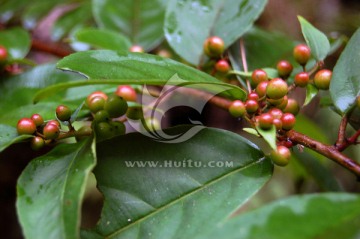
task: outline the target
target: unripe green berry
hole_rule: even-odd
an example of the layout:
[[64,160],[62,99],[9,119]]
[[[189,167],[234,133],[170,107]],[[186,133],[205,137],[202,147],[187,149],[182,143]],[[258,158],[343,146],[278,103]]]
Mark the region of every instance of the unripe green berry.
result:
[[282,99],[282,102],[276,106],[278,108],[282,110],[285,109],[288,103],[288,98],[286,94]]
[[94,116],[94,121],[97,122],[106,122],[110,120],[110,116],[108,112],[109,111],[103,110],[99,110],[101,111],[96,112]]
[[31,116],[31,120],[33,120],[33,121],[37,127],[41,126],[44,122],[44,121],[43,117],[39,114],[34,114]]
[[35,133],[36,131],[36,125],[33,120],[32,120],[28,118],[23,118],[19,120],[17,124],[17,131],[19,135],[28,134],[30,135]]
[[300,107],[298,103],[295,99],[288,99],[287,104],[285,108],[283,110],[284,113],[292,113],[293,115],[297,115],[300,110]]
[[215,36],[214,36],[207,38],[205,42],[204,43],[204,51],[207,56],[212,57],[217,57],[221,56],[225,49],[224,41],[219,37]]
[[114,130],[114,134],[117,135],[124,135],[126,131],[126,128],[124,123],[119,121],[112,121],[114,122],[110,122],[111,128],[112,126]]
[[217,71],[221,73],[226,73],[230,70],[230,66],[228,62],[226,60],[222,59],[220,59],[215,65],[216,72]]
[[137,45],[134,45],[130,47],[129,51],[131,52],[144,53],[145,52],[143,48],[141,46]]
[[279,61],[277,65],[277,68],[279,76],[283,78],[287,78],[291,73],[293,69],[293,67],[291,63],[285,60],[281,60],[283,61]]
[[232,102],[228,109],[230,114],[234,117],[241,117],[245,115],[246,114],[246,110],[245,106],[243,102],[239,100],[236,100]]
[[142,107],[135,106],[133,107],[129,107],[126,113],[127,118],[130,119],[134,120],[138,120],[142,118],[143,118],[143,112]]
[[89,110],[93,113],[95,113],[99,111],[104,109],[104,106],[106,101],[103,97],[99,96],[95,96],[97,97],[93,97],[90,102],[88,106]]
[[328,90],[329,88],[332,75],[332,71],[325,69],[324,69],[317,72],[314,77],[314,83],[317,88],[323,90]]
[[61,121],[69,121],[71,117],[72,112],[71,111],[69,107],[63,105],[59,105],[56,109],[56,114],[57,118]]
[[260,128],[264,130],[267,130],[271,128],[273,124],[274,117],[269,113],[264,113],[260,115],[258,119],[258,123]]
[[60,133],[60,130],[58,126],[53,123],[47,123],[43,129],[43,134],[46,140],[47,139],[57,139]]
[[5,47],[0,45],[0,64],[6,62],[8,55],[7,49]]
[[286,166],[289,162],[291,156],[291,152],[290,151],[287,147],[281,145],[277,146],[276,152],[275,150],[271,152],[270,157],[273,163],[279,166]]
[[287,130],[289,130],[293,128],[296,122],[295,116],[293,114],[289,113],[284,113],[282,117],[281,116],[282,125],[282,129]]
[[309,74],[306,72],[301,72],[297,74],[296,73],[294,80],[295,85],[301,87],[306,87],[309,81]]
[[311,56],[311,51],[309,47],[307,45],[303,44],[300,44],[293,48],[293,54],[294,58],[299,64],[304,66],[307,63]]
[[256,88],[255,91],[258,94],[259,98],[260,98],[264,97],[266,95],[266,91],[269,81],[263,81],[259,83]]
[[266,81],[268,81],[268,76],[266,72],[264,70],[260,69],[257,69],[253,71],[251,78],[254,84],[257,85],[261,82]]
[[109,114],[110,118],[116,118],[121,116],[125,114],[128,108],[127,102],[121,97],[120,97],[116,95],[113,95],[109,97],[105,103],[104,108]]
[[107,122],[98,122],[100,123],[95,123],[95,129],[97,140],[103,140],[108,139],[114,136],[115,136],[115,132],[112,126]]
[[85,125],[83,126],[76,131],[75,132],[75,137],[77,141],[79,141],[83,139],[88,137],[89,136],[93,133],[93,131],[91,127],[87,125]]
[[137,98],[137,96],[136,92],[131,86],[127,85],[122,85],[118,86],[115,92],[115,94],[127,101],[129,101],[136,102]]
[[105,99],[106,101],[108,97],[104,92],[100,91],[96,91],[87,96],[87,98],[85,102],[88,107],[89,107],[91,100],[96,97],[101,97]]
[[280,78],[275,78],[270,81],[269,82],[266,88],[266,95],[271,99],[279,99],[285,96],[288,92],[288,86],[286,82]]
[[30,142],[30,145],[32,149],[36,151],[44,147],[45,143],[44,139],[40,137],[36,136],[32,138]]
[[251,114],[251,113],[255,113],[259,108],[259,105],[257,101],[251,100],[247,100],[245,103],[245,107],[247,112]]

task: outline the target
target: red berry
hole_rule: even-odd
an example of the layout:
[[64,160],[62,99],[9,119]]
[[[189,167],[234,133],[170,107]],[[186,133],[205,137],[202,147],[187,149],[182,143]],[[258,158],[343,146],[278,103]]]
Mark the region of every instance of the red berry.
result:
[[215,64],[215,68],[218,72],[222,73],[226,73],[230,70],[230,66],[228,62],[226,60],[222,59],[221,59]]
[[128,50],[131,52],[133,52],[144,53],[144,49],[140,46],[138,45],[134,45]]
[[31,116],[31,120],[33,120],[33,121],[37,127],[41,126],[44,122],[44,121],[43,117],[39,114],[34,114]]
[[326,90],[330,89],[329,88],[332,75],[332,71],[325,69],[324,69],[317,72],[314,77],[314,82],[315,86],[319,89]]
[[307,83],[308,85],[309,79],[309,74],[306,72],[301,72],[297,74],[296,73],[294,80],[295,85],[301,87],[306,87]]
[[266,81],[268,81],[268,77],[267,73],[263,70],[261,69],[257,69],[253,71],[251,78],[255,85],[257,85],[261,82]]
[[28,134],[30,135],[35,133],[36,131],[36,125],[33,120],[32,120],[28,118],[23,118],[19,120],[17,124],[17,131],[19,135]]
[[100,91],[96,91],[94,92],[89,95],[88,96],[86,100],[86,105],[89,106],[92,99],[96,97],[101,97],[105,99],[106,101],[108,97],[104,92]]
[[266,95],[271,99],[279,99],[285,96],[288,92],[288,86],[286,82],[280,78],[275,78],[270,81],[269,82],[266,88]]
[[284,113],[292,113],[293,115],[297,115],[300,110],[300,107],[298,103],[295,99],[288,99],[287,104],[285,108],[283,110]]
[[228,110],[229,110],[229,113],[234,117],[241,117],[245,115],[246,111],[246,110],[245,106],[243,102],[239,100],[236,100],[232,102]]
[[278,62],[277,67],[278,73],[280,77],[287,78],[291,73],[293,69],[293,67],[291,63],[285,60],[283,60]]
[[259,109],[259,105],[257,101],[253,100],[247,100],[245,103],[245,107],[247,112],[250,113],[254,113]]
[[52,123],[47,123],[44,128],[43,130],[43,134],[46,140],[47,139],[54,139],[58,138],[59,134],[60,134],[60,130],[58,126],[56,124]]
[[30,142],[30,145],[32,149],[36,151],[37,150],[41,149],[45,144],[45,142],[43,138],[36,136],[37,137],[33,137]]
[[207,56],[212,57],[217,57],[221,56],[224,51],[225,47],[224,42],[221,38],[216,36],[212,36],[212,37],[207,38],[204,43],[204,51]]
[[276,119],[281,119],[281,118],[283,114],[283,112],[279,109],[277,108],[273,108],[269,110],[268,113],[269,113]]
[[266,91],[269,81],[262,81],[264,82],[260,82],[257,86],[255,90],[259,97],[260,98],[264,97],[266,95]]
[[273,124],[274,117],[269,113],[264,113],[259,116],[258,121],[259,127],[265,130],[267,130],[271,128]]
[[127,101],[129,101],[136,102],[137,98],[137,96],[136,92],[131,86],[127,85],[121,85],[119,86],[118,86],[115,92],[115,94],[121,97]]
[[96,97],[93,97],[88,105],[89,110],[93,113],[95,113],[99,111],[104,109],[104,107],[106,100],[102,97],[98,96],[94,96]]
[[282,117],[281,118],[282,124],[282,128],[285,130],[289,130],[293,128],[295,124],[296,120],[294,115],[290,113],[284,113]]
[[248,95],[247,99],[249,100],[253,100],[258,101],[259,99],[259,95],[257,93],[253,92],[252,92]]
[[280,119],[276,118],[274,118],[273,121],[273,126],[274,124],[277,130],[281,130],[282,128],[282,121]]
[[71,111],[69,107],[63,105],[59,105],[56,109],[56,114],[57,118],[61,121],[69,121],[71,117],[72,112]]
[[281,145],[277,146],[276,152],[275,150],[271,152],[270,157],[274,164],[278,165],[279,166],[286,166],[289,162],[291,156],[291,152],[290,151],[287,147]]
[[7,49],[3,46],[0,45],[0,63],[4,63],[7,59],[8,55]]
[[46,123],[48,124],[53,124],[57,126],[59,128],[61,128],[60,122],[56,120],[51,120]]
[[311,54],[311,50],[310,49],[307,45],[303,44],[300,44],[295,47],[294,46],[293,55],[295,60],[301,65],[306,65],[306,64],[310,58]]

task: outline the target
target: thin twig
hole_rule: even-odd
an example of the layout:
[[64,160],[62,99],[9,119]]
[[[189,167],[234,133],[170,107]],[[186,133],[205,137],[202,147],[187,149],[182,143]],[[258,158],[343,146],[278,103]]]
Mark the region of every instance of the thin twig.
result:
[[[241,58],[245,74],[246,73],[248,73],[248,68],[246,56],[246,51],[244,41],[242,37],[240,40],[240,48]],[[251,88],[250,82],[247,78],[246,81],[246,82],[249,93],[251,93],[252,89]]]

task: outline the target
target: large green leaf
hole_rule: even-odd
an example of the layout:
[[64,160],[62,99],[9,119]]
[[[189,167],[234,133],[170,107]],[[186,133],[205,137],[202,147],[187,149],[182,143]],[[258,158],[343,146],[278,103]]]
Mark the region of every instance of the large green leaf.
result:
[[24,58],[27,54],[30,48],[30,37],[28,33],[24,29],[15,27],[17,28],[7,29],[9,30],[0,31],[0,45],[4,46],[7,48],[10,60],[13,59],[20,59]]
[[100,27],[116,31],[119,31],[123,34],[129,37],[133,44],[141,45],[146,50],[152,49],[162,41],[164,34],[162,30],[165,12],[165,6],[167,1],[161,0],[124,0],[120,1],[116,0],[92,0],[94,17]]
[[314,56],[316,60],[321,61],[325,59],[328,54],[330,50],[330,44],[328,39],[325,34],[320,31],[310,24],[307,20],[300,16],[298,16],[299,21],[301,26],[302,32],[306,42],[310,48],[313,56]]
[[67,238],[72,239],[79,238],[80,216],[81,204],[85,189],[87,179],[96,162],[93,141],[92,137],[75,144],[63,144],[57,147],[47,154],[41,157],[34,159],[25,169],[19,179],[17,187],[18,196],[16,205],[18,214],[23,231],[26,238],[35,238],[39,239],[58,238],[56,239]]
[[77,32],[75,36],[78,41],[86,43],[97,48],[109,49],[110,50],[121,50],[125,51],[129,49],[131,45],[131,44],[128,38],[115,31],[103,29],[87,28],[88,29],[83,29]]
[[359,53],[360,51],[360,29],[358,29],[351,38],[336,64],[334,68],[332,78],[330,84],[330,92],[333,102],[335,106],[340,112],[344,114],[348,112],[353,106],[355,104],[355,100],[358,95],[360,95],[360,67],[359,69],[360,61]]
[[360,196],[357,194],[335,193],[328,193],[324,194],[319,194],[300,196],[295,196],[274,202],[265,206],[248,213],[240,215],[217,225],[213,230],[206,233],[200,238],[213,239],[257,239],[261,238],[272,239],[286,239],[290,238],[295,239],[336,239],[340,238],[345,239],[354,239],[359,237],[360,211]]
[[[101,218],[96,228],[91,231],[84,231],[83,238],[168,238],[199,238],[204,233],[211,230],[219,224],[226,220],[257,191],[261,188],[271,175],[272,171],[272,165],[270,161],[265,159],[263,153],[254,145],[240,136],[231,132],[217,129],[205,128],[186,142],[175,144],[157,142],[138,133],[130,134],[101,143],[97,146],[98,164],[94,171],[99,188],[104,195],[105,200]],[[166,132],[170,135],[189,130],[189,127],[181,127]],[[217,163],[223,167],[210,167]],[[229,167],[225,166],[226,162],[234,164]],[[192,163],[193,167],[188,164],[189,159]],[[147,164],[144,168],[140,164]]]
[[20,142],[34,136],[28,135],[23,135],[19,136],[17,132],[16,128],[6,125],[0,124],[0,152],[7,148],[9,146],[14,143]]
[[226,48],[232,44],[248,30],[249,30],[264,8],[267,0],[254,0],[250,1],[246,0],[211,0],[207,1],[197,0],[186,0],[182,1],[170,1],[166,13],[164,29],[166,38],[170,45],[179,55],[192,64],[199,65],[203,51],[203,43],[210,35],[219,36],[224,40]]
[[214,88],[208,90],[216,91],[216,94],[225,91],[224,95],[230,98],[245,99],[246,94],[243,90],[236,86],[224,83],[209,75],[193,68],[172,60],[153,55],[141,53],[118,52],[107,50],[96,50],[76,53],[62,59],[58,64],[59,69],[74,71],[82,74],[93,80],[55,85],[39,92],[35,98],[35,102],[58,91],[71,87],[95,84],[124,84],[157,85],[164,85],[169,84],[174,85],[191,84],[208,88]]

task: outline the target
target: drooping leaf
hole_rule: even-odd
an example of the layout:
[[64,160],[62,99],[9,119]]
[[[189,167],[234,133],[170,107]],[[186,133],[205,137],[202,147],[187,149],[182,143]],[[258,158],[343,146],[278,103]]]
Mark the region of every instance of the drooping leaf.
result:
[[96,162],[93,141],[94,140],[91,137],[78,143],[74,144],[63,144],[58,146],[47,154],[31,161],[23,172],[18,181],[17,190],[18,196],[16,205],[17,211],[24,234],[26,238],[65,238],[79,238],[80,216],[81,204],[85,189],[87,179]]
[[314,56],[316,60],[321,61],[325,59],[328,54],[330,50],[330,44],[328,39],[325,34],[320,31],[310,24],[307,20],[300,16],[298,16],[298,19],[300,23],[303,35],[307,44],[310,48],[313,56]]
[[92,0],[92,2],[94,17],[98,25],[102,28],[117,31],[125,35],[130,39],[132,43],[142,46],[145,50],[149,50],[155,47],[162,41],[164,34],[162,29],[165,12],[165,8],[167,1],[161,0],[124,0],[120,1],[114,0]]
[[120,50],[125,51],[129,49],[131,45],[131,44],[128,38],[115,31],[103,29],[98,29],[86,28],[88,29],[83,29],[77,32],[75,37],[77,41],[83,42],[89,44],[94,47],[112,50]]
[[294,239],[308,239],[319,238],[336,239],[340,237],[344,239],[352,239],[357,238],[360,232],[359,226],[360,220],[360,197],[358,194],[336,193],[325,193],[312,195],[296,196],[276,201],[272,203],[248,213],[242,214],[222,223],[220,223],[210,231],[197,238],[198,239],[216,239],[220,238],[229,239],[256,239],[260,238],[273,239],[288,239],[290,235]]
[[319,90],[312,84],[307,84],[306,89],[306,96],[305,101],[303,106],[304,106],[308,105],[317,94]]
[[[84,231],[83,238],[124,238],[128,239],[137,238],[199,238],[204,232],[209,231],[231,216],[234,211],[248,200],[268,180],[272,170],[272,165],[270,161],[264,159],[263,153],[254,145],[240,136],[224,130],[205,128],[187,141],[176,144],[157,142],[138,133],[125,135],[99,144],[97,150],[99,162],[94,172],[100,189],[104,195],[105,200],[101,218],[96,228],[90,231]],[[170,134],[176,134],[190,128],[186,127],[181,127],[166,132]],[[233,162],[232,168],[225,166],[226,162]]]
[[276,145],[276,129],[274,125],[271,129],[265,130],[264,130],[258,126],[256,128],[259,133],[270,146],[272,149],[276,150],[277,146]]
[[[224,95],[230,98],[244,99],[247,95],[243,90],[236,86],[224,83],[205,73],[183,64],[169,59],[153,55],[141,53],[118,52],[107,50],[96,50],[76,53],[62,59],[58,64],[59,69],[77,72],[93,80],[55,85],[39,92],[35,97],[34,101],[36,102],[41,99],[52,94],[57,91],[71,87],[95,84],[121,84],[146,85],[186,84],[203,85],[209,88],[213,87],[217,93],[225,91]],[[82,64],[82,62],[87,62],[87,64]]]
[[355,103],[355,100],[358,95],[360,95],[360,68],[358,67],[360,63],[360,59],[359,55],[360,49],[360,29],[358,29],[351,38],[346,47],[340,56],[333,70],[332,78],[330,84],[330,93],[334,104],[337,109],[343,114],[347,113],[351,109]]
[[1,124],[0,125],[0,152],[7,148],[8,147],[12,144],[23,141],[24,140],[33,137],[32,135],[18,135],[16,128],[7,125]]
[[221,37],[224,41],[226,49],[247,31],[249,30],[264,8],[267,0],[254,0],[250,1],[246,0],[212,0],[208,1],[194,0],[186,0],[184,1],[170,1],[166,13],[164,29],[167,40],[172,48],[182,57],[187,61],[195,65],[200,63],[203,52],[203,42],[211,35]]
[[30,37],[28,33],[28,32],[21,28],[16,27],[14,28],[9,29],[2,31],[0,31],[0,45],[4,46],[7,50],[8,52],[8,56],[10,60],[16,59],[20,59],[24,58],[27,54],[30,48]]

